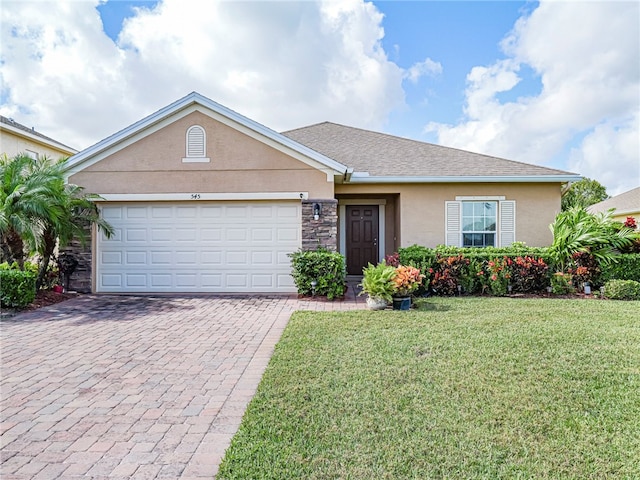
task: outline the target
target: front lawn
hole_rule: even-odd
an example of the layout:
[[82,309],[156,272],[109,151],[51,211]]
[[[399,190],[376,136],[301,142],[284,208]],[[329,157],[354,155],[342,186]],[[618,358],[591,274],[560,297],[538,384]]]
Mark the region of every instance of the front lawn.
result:
[[274,354],[258,390],[221,465],[218,479],[286,479],[573,478],[577,479],[640,478],[640,302],[583,300],[478,298],[433,298],[430,310],[405,312],[297,312],[292,318]]

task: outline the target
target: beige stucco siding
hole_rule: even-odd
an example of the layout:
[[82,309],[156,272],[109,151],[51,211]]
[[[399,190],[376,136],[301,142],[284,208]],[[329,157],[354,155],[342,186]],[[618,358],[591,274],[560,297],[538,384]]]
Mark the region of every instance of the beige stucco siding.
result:
[[3,129],[0,133],[0,153],[6,154],[9,158],[28,151],[35,152],[41,157],[45,156],[55,160],[71,156],[73,152],[69,150],[64,150],[55,148],[43,142],[34,141],[32,139],[17,135],[14,133]]
[[[208,193],[280,192],[305,191],[313,198],[333,198],[333,183],[328,181],[326,174],[309,165],[234,129],[198,112],[194,112],[118,151],[70,177],[69,181],[84,187],[89,191],[100,194],[119,193],[183,193],[187,192]],[[206,156],[210,158],[210,163],[185,163],[181,160],[186,156],[186,130],[193,125],[201,125],[206,131]]]
[[531,246],[545,246],[551,243],[552,237],[549,227],[560,210],[561,189],[559,184],[535,183],[528,184],[518,183],[473,184],[469,183],[453,184],[359,185],[336,185],[336,195],[345,194],[399,194],[398,202],[401,217],[399,221],[400,231],[399,245],[404,247],[416,244],[432,247],[445,243],[445,202],[456,200],[456,196],[504,196],[506,200],[516,200],[516,240],[525,242]]

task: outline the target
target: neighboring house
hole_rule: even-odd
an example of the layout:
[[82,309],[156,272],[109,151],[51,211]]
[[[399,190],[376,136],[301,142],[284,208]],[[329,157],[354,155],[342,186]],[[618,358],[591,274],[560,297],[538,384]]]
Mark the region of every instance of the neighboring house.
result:
[[625,223],[627,217],[633,217],[638,225],[640,222],[640,186],[633,189],[605,200],[596,204],[590,206],[587,210],[591,213],[603,213],[611,209],[615,209],[613,216],[614,220]]
[[519,240],[532,246],[547,245],[553,240],[548,227],[560,209],[562,184],[581,179],[575,174],[429,144],[327,122],[279,134],[194,92],[70,158],[68,180],[104,197],[101,211],[117,232],[111,240],[94,234],[92,289],[97,292],[295,292],[288,253],[322,246],[345,253],[349,274],[360,274],[367,262],[375,263],[400,247],[412,245],[507,245]]
[[74,155],[78,151],[38,132],[33,128],[29,128],[7,117],[0,116],[0,153],[6,154],[9,157],[13,157],[18,154],[22,153],[28,155],[32,158],[37,159],[45,156],[56,160],[62,157],[65,158]]

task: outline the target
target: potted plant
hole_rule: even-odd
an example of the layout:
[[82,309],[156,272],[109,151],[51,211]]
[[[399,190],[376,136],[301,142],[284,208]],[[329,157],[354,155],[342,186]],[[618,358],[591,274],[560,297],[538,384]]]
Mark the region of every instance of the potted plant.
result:
[[395,290],[392,281],[396,274],[396,269],[388,265],[384,261],[375,265],[369,264],[363,270],[363,279],[361,284],[359,285],[362,289],[360,295],[365,294],[369,295],[366,301],[368,308],[374,310],[380,310],[385,308],[392,299],[392,296]]
[[395,274],[392,280],[393,288],[394,291],[392,297],[394,309],[403,310],[408,310],[411,305],[411,293],[418,289],[426,275],[421,274],[419,269],[411,266],[406,266],[400,265],[395,270]]

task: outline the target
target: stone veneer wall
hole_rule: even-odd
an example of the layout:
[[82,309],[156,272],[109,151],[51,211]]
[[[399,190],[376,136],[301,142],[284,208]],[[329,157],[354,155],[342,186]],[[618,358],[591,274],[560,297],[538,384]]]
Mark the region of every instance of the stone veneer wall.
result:
[[60,250],[60,254],[64,252],[73,255],[78,262],[78,264],[74,272],[70,278],[70,290],[82,293],[91,293],[92,289],[91,281],[92,273],[92,260],[91,243],[89,240],[84,248],[80,242],[75,240],[66,247]]
[[[320,246],[332,251],[337,251],[338,215],[338,202],[334,199],[311,199],[302,201],[302,250],[315,250]],[[315,220],[313,216],[313,206],[317,203],[321,205],[321,213],[319,219]]]

